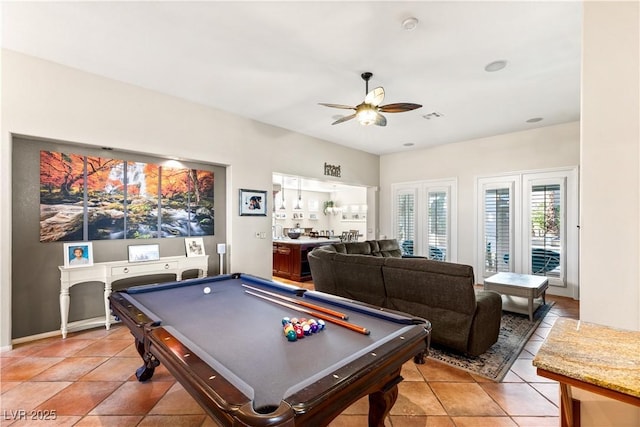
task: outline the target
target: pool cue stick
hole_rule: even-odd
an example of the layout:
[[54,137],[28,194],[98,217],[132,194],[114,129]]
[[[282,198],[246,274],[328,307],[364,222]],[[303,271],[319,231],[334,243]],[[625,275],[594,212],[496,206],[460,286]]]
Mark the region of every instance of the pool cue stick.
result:
[[346,314],[326,308],[310,303],[303,301],[301,301],[272,292],[260,289],[246,284],[242,284],[243,287],[262,293],[296,304],[301,305],[314,310],[322,312],[329,315],[337,317],[343,320],[348,320],[348,316]]
[[319,318],[338,325],[351,330],[365,335],[369,335],[370,331],[363,327],[353,324],[344,321],[321,313],[314,312],[303,307],[295,305],[253,292],[249,290],[245,290],[246,293],[288,308],[308,314],[311,316]]

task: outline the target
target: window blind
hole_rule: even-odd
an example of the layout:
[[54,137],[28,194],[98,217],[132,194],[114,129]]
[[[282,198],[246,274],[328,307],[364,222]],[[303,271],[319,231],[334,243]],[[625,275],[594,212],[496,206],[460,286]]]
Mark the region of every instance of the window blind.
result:
[[396,226],[395,235],[399,242],[404,255],[414,255],[415,227],[415,197],[414,193],[403,193],[399,192],[396,197]]
[[561,277],[561,255],[563,235],[562,231],[563,227],[561,213],[562,197],[560,184],[553,184],[549,185],[535,185],[531,186],[530,207],[531,222],[530,226],[531,234],[530,238],[531,244],[530,248],[531,254],[531,274],[552,277]]
[[428,193],[428,235],[427,239],[429,247],[428,259],[444,261],[447,259],[447,253],[449,244],[447,201],[447,193],[438,191]]
[[511,239],[511,220],[510,216],[511,206],[511,200],[509,188],[485,189],[484,202],[484,217],[485,253],[484,257],[485,261],[485,270],[488,272],[506,272],[511,271],[511,261],[509,256]]

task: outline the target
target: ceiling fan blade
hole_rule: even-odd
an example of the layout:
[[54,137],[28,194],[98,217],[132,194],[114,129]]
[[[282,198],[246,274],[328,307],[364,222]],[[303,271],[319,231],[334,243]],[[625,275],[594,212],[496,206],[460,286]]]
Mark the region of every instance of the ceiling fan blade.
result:
[[348,116],[345,116],[339,119],[332,123],[332,125],[340,124],[341,123],[352,119],[356,117],[356,115],[355,113]]
[[374,122],[375,125],[382,126],[386,126],[387,122],[386,118],[382,115],[379,113],[377,113],[376,118]]
[[319,103],[319,105],[321,105],[334,108],[347,109],[351,109],[355,110],[355,107],[346,105],[339,104],[323,103]]
[[371,105],[376,106],[380,105],[384,99],[385,93],[383,88],[381,87],[376,87],[376,88],[367,93],[365,98],[364,103]]
[[416,109],[423,107],[419,104],[407,103],[396,103],[392,104],[389,104],[379,107],[379,110],[383,112],[393,113],[410,111]]

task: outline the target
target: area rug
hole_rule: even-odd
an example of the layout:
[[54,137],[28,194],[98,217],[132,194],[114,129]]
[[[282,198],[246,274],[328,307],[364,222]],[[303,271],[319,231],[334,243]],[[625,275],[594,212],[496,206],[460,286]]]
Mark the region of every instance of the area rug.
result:
[[501,381],[508,372],[514,362],[518,357],[528,340],[555,302],[548,302],[537,310],[534,315],[534,321],[530,322],[528,316],[514,313],[503,312],[498,341],[483,354],[476,357],[461,355],[447,350],[436,345],[432,345],[429,357],[455,367],[497,382]]

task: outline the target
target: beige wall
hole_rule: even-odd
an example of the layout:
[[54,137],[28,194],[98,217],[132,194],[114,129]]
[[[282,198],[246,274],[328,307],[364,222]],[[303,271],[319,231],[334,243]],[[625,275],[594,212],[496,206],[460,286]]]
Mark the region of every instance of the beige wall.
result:
[[[132,151],[165,157],[173,157],[228,166],[227,178],[228,210],[228,271],[241,271],[265,277],[271,276],[271,217],[239,217],[238,212],[238,188],[271,190],[273,171],[312,178],[323,178],[324,162],[342,166],[342,182],[376,187],[379,180],[378,156],[368,154],[256,122],[203,106],[13,52],[2,50],[2,67],[0,173],[0,241],[11,242],[11,134],[19,134]],[[11,342],[11,246],[5,243],[0,248],[0,348],[6,348]],[[255,231],[265,232],[268,239],[255,239]]]
[[[581,316],[583,320],[632,329],[640,329],[639,243],[640,239],[639,185],[640,155],[640,88],[639,84],[640,66],[640,14],[638,2],[586,2],[584,8],[582,109],[581,174],[581,244],[581,281],[584,299],[581,305]],[[603,252],[611,254],[603,267]]]
[[[596,2],[588,1],[584,3],[583,32],[581,163],[581,244],[580,282],[581,290],[580,319],[587,321],[640,331],[640,223],[640,196],[639,192],[640,178],[640,2]],[[640,408],[580,392],[576,395],[582,402],[581,416],[583,427],[640,426]]]
[[[458,210],[458,221],[457,262],[475,266],[476,211],[475,206],[476,178],[491,175],[499,175],[517,171],[529,171],[553,168],[578,166],[579,160],[579,123],[574,123],[545,127],[532,130],[455,143],[422,150],[417,150],[381,156],[381,170],[380,234],[393,236],[391,212],[391,184],[416,181],[457,178]],[[555,289],[553,293],[573,295],[574,289]]]

